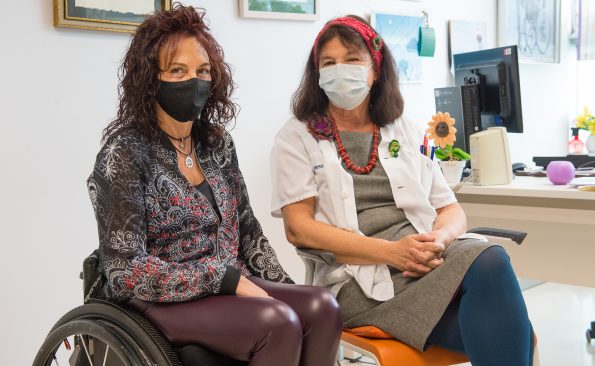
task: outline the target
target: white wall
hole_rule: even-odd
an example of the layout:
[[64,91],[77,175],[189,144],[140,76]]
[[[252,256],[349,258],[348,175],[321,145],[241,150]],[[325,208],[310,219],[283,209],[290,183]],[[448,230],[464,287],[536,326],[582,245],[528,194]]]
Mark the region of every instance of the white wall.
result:
[[577,62],[577,74],[581,76],[577,81],[577,100],[576,107],[578,113],[582,113],[584,107],[586,106],[590,108],[591,113],[595,113],[595,89],[593,86],[593,80],[595,80],[595,60],[590,60],[586,61],[581,61]]
[[520,63],[519,68],[521,79],[521,91],[523,111],[524,134],[508,134],[512,161],[532,164],[532,156],[565,156],[568,152],[569,128],[571,119],[575,116],[576,90],[576,47],[571,45],[568,39],[570,31],[570,0],[561,0],[561,6],[560,63],[542,64]]
[[[84,183],[92,168],[102,128],[114,116],[117,103],[117,69],[129,38],[125,34],[54,28],[52,24],[52,1],[6,2],[0,17],[2,87],[0,91],[1,124],[0,143],[2,205],[0,223],[3,253],[0,274],[1,308],[0,365],[29,365],[47,332],[62,314],[82,302],[81,284],[78,278],[82,259],[97,246],[96,226]],[[236,98],[242,109],[233,132],[239,151],[239,158],[248,186],[255,211],[288,272],[299,282],[303,276],[303,267],[284,238],[282,223],[269,217],[269,152],[274,134],[289,116],[289,99],[298,84],[305,61],[316,33],[329,18],[349,13],[364,15],[373,10],[397,13],[417,13],[423,8],[429,10],[431,22],[437,33],[436,57],[424,59],[424,83],[403,86],[407,114],[423,127],[434,111],[433,87],[448,86],[452,81],[448,73],[446,24],[448,19],[486,21],[488,32],[496,33],[496,0],[471,0],[410,2],[390,0],[321,0],[321,22],[307,22],[241,19],[237,17],[237,1],[196,0],[187,2],[207,8],[213,32],[226,52],[227,59],[234,67],[238,88]],[[511,138],[513,161],[526,161],[536,153],[561,154],[565,152],[568,100],[572,94],[567,79],[567,64],[557,65],[523,65],[521,69],[526,133]],[[529,138],[538,133],[543,137],[538,144]]]
[[[577,62],[577,88],[576,108],[574,116],[584,113],[583,112],[584,107],[589,107],[591,114],[595,114],[595,89],[593,86],[593,80],[595,80],[595,60],[589,60],[587,61],[581,61]],[[582,141],[586,143],[586,141],[590,134],[590,132],[584,130],[580,130],[579,135]]]

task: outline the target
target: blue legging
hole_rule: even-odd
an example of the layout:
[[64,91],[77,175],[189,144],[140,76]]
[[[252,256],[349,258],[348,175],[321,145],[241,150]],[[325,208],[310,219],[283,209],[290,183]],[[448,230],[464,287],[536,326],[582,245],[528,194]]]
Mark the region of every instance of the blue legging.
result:
[[459,293],[447,308],[445,313],[428,338],[428,343],[466,354],[474,366],[496,365],[525,366],[532,364],[534,346],[532,329],[523,297],[507,253],[500,246],[494,246],[485,250],[473,263],[465,276]]

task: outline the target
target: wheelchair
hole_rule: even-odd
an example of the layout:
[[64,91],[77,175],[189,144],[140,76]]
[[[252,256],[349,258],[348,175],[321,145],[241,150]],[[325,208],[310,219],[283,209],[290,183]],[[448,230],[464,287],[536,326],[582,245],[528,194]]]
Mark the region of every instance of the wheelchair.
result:
[[238,361],[216,353],[198,345],[181,345],[174,347],[155,326],[138,313],[126,307],[126,304],[107,301],[101,298],[103,279],[97,268],[99,260],[98,249],[83,261],[83,271],[80,276],[83,281],[84,297],[84,304],[73,309],[60,318],[47,335],[34,360],[33,366],[67,365],[74,366],[92,366],[96,365],[123,366],[187,366],[191,365],[212,366],[245,366],[248,362]]

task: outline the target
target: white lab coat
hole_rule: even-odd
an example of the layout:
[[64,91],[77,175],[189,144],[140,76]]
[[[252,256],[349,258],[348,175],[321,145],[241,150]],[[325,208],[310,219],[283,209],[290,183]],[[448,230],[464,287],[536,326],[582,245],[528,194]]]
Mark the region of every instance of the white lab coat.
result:
[[[272,198],[272,216],[281,218],[281,207],[312,197],[316,197],[315,219],[328,224],[363,235],[359,230],[352,177],[343,169],[334,142],[325,140],[316,141],[308,131],[306,125],[293,117],[283,127],[276,136],[271,154]],[[420,153],[419,147],[424,136],[401,118],[380,129],[382,137],[378,147],[379,159],[389,179],[396,205],[403,210],[407,218],[419,233],[430,232],[437,214],[435,210],[456,202],[455,196],[445,180],[436,161],[432,161]],[[388,300],[394,296],[393,285],[387,265],[354,265],[336,264],[332,266],[316,263],[313,285],[328,286],[335,295],[346,281],[353,277],[368,297],[381,301]],[[391,157],[388,150],[388,143],[394,139],[398,140],[401,145],[398,157]]]

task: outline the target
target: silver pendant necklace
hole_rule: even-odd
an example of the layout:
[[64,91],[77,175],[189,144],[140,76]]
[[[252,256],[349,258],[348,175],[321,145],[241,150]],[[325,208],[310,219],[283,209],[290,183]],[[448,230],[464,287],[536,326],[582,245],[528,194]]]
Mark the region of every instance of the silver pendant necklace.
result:
[[[188,168],[192,168],[194,165],[194,163],[192,158],[192,154],[194,150],[192,138],[190,138],[190,142],[191,148],[189,152],[187,154],[179,149],[174,145],[175,150],[181,155],[186,157],[184,159],[184,163]],[[180,143],[179,145],[182,149],[183,144],[182,140],[180,140]]]
[[192,168],[194,164],[193,161],[193,160],[190,155],[191,154],[187,155],[184,161],[186,166],[189,168]]

